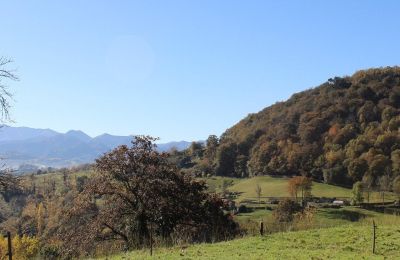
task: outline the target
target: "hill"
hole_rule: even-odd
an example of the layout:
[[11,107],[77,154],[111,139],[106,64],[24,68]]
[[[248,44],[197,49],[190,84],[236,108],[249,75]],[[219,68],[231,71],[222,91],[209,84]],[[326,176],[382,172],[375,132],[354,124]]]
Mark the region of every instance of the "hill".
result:
[[215,153],[205,151],[205,155],[215,154],[207,158],[216,175],[242,177],[264,175],[308,175],[317,180],[332,184],[349,185],[364,178],[373,184],[377,184],[379,176],[386,175],[393,177],[400,175],[400,67],[389,67],[358,71],[351,76],[333,78],[317,87],[295,94],[285,102],[279,102],[255,114],[251,114],[229,129],[222,135]]
[[[275,178],[268,176],[262,176],[253,178],[245,179],[229,187],[229,191],[235,192],[239,192],[240,194],[239,198],[256,198],[256,186],[257,184],[261,187],[262,191],[262,196],[269,197],[290,197],[288,190],[288,178]],[[351,190],[346,188],[321,183],[313,182],[312,195],[318,197],[351,197]]]
[[377,247],[375,256],[371,253],[372,239],[372,233],[370,225],[350,225],[338,227],[293,232],[277,233],[261,237],[248,237],[226,242],[211,244],[204,244],[189,246],[186,250],[179,247],[156,249],[153,257],[150,257],[148,251],[136,251],[108,257],[103,259],[244,259],[329,259],[333,257],[337,259],[383,259],[381,258],[398,259],[400,256],[400,230],[389,225],[379,226],[377,237]]
[[[81,131],[77,130],[71,130],[65,133],[61,133],[48,129],[39,129],[24,127],[12,127],[3,125],[0,129],[0,157],[4,159],[3,161],[8,167],[17,168],[21,171],[34,171],[39,168],[46,167],[68,167],[92,162],[101,155],[120,145],[124,144],[129,145],[134,136],[116,136],[108,134],[104,134],[93,138]],[[186,149],[190,144],[190,142],[180,141],[182,142],[174,142],[158,144],[159,151],[167,151],[174,147],[178,150]]]

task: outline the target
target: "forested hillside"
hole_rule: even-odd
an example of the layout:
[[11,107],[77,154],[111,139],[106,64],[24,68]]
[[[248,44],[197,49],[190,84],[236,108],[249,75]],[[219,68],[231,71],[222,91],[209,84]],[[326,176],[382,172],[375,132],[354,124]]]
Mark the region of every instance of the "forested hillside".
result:
[[336,77],[315,88],[295,94],[285,102],[279,102],[257,113],[249,115],[224,133],[219,140],[214,136],[210,137],[206,147],[198,154],[198,158],[193,160],[195,172],[205,171],[211,174],[242,177],[261,175],[304,175],[311,176],[315,179],[335,184],[349,184],[363,179],[371,185],[376,184],[382,175],[393,180],[400,172],[400,67],[388,67],[358,71],[350,77]]

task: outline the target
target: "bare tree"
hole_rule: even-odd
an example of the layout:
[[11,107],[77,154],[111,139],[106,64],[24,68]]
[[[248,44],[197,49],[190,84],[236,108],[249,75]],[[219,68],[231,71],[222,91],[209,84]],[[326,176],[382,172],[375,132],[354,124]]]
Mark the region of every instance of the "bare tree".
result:
[[[2,123],[6,121],[10,121],[9,113],[10,105],[10,99],[12,99],[12,94],[8,90],[7,85],[3,83],[3,81],[12,80],[18,80],[18,77],[14,74],[14,70],[9,69],[8,67],[12,60],[0,56],[0,122]],[[0,194],[5,195],[9,190],[17,186],[18,180],[8,171],[0,170]]]
[[15,73],[14,75],[15,70],[9,69],[8,67],[13,61],[4,57],[0,57],[0,110],[1,116],[0,121],[4,122],[5,121],[10,120],[9,114],[10,104],[10,100],[12,99],[12,95],[8,90],[8,89],[7,85],[3,83],[3,81],[10,80],[18,80],[18,78]]
[[386,175],[381,176],[378,181],[379,183],[379,188],[381,193],[382,201],[383,206],[384,206],[385,200],[385,192],[388,192],[390,189],[391,183],[391,179],[389,174],[384,174]]
[[362,181],[363,191],[367,193],[367,203],[371,202],[370,201],[370,195],[372,190],[374,186],[374,179],[371,175],[367,174],[362,178]]
[[257,195],[258,200],[258,204],[260,205],[260,201],[262,193],[262,189],[260,185],[258,183],[255,190]]
[[9,199],[10,195],[20,190],[19,182],[19,178],[11,174],[11,171],[7,170],[1,170],[0,173],[0,194],[7,202]]

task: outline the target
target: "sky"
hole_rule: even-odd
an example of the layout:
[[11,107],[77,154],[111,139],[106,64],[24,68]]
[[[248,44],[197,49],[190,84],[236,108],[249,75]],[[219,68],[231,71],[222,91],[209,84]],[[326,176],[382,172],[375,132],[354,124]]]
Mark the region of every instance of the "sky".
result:
[[233,0],[131,1],[27,1],[2,1],[0,11],[0,55],[15,60],[11,66],[20,78],[19,82],[6,82],[14,96],[11,113],[14,123],[9,125],[52,129],[62,132],[77,128],[94,137],[103,133],[122,135],[145,134],[160,137],[162,142],[177,140],[205,140],[209,134],[219,135],[250,113],[254,113],[276,102],[288,99],[292,94],[321,84],[331,77],[349,75],[364,68],[399,65],[400,19],[400,1],[345,0],[333,1],[237,1]]

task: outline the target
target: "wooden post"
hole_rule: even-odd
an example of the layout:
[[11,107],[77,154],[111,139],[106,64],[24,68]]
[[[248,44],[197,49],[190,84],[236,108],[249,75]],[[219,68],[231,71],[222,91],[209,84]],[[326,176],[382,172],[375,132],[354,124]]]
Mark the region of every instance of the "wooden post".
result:
[[12,260],[12,245],[11,238],[11,234],[8,230],[7,232],[7,236],[8,246],[8,259],[11,260]]
[[376,236],[376,227],[377,227],[373,219],[373,241],[372,250],[373,254],[375,254],[375,250]]
[[264,234],[264,225],[263,221],[260,221],[260,235],[263,236]]
[[154,255],[153,254],[153,231],[152,224],[150,224],[150,256]]

